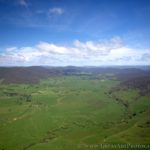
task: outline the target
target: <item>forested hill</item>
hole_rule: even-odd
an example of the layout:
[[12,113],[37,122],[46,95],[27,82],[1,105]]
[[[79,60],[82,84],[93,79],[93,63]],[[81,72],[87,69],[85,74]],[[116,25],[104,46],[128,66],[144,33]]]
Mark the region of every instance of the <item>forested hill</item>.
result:
[[91,75],[112,74],[116,77],[116,79],[127,82],[129,84],[130,82],[127,81],[133,81],[142,80],[142,83],[146,82],[149,83],[150,73],[150,67],[105,67],[76,67],[72,66],[64,67],[48,67],[36,66],[32,66],[30,67],[0,67],[0,79],[2,83],[28,83],[32,84],[37,83],[41,80],[39,79],[45,79],[51,76],[73,75],[80,75],[84,74]]
[[0,70],[0,79],[1,79],[3,83],[35,83],[39,82],[40,79],[43,79],[49,77],[51,75],[55,75],[60,73],[54,69],[49,69],[42,67],[36,66],[32,66],[34,67],[1,67]]

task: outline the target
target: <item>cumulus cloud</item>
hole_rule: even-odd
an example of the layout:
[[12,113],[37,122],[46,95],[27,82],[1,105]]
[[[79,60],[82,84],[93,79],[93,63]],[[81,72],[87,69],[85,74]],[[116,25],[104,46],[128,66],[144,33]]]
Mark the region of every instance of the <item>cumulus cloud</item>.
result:
[[47,53],[61,54],[67,54],[68,53],[68,49],[66,47],[54,45],[55,44],[50,44],[45,42],[41,42],[36,46],[37,48],[38,49],[42,51],[49,52]]
[[101,42],[97,41],[98,42],[89,41],[82,43],[84,42],[81,42],[78,40],[75,41],[74,44],[77,48],[81,49],[89,53],[90,51],[93,54],[105,55],[109,54],[111,50],[116,49],[122,46],[122,44],[121,39],[117,37],[114,37],[110,40]]
[[50,14],[61,15],[65,12],[64,11],[63,9],[58,7],[53,7],[55,8],[50,8],[49,11]]
[[3,53],[0,54],[0,64],[3,65],[82,65],[135,65],[149,65],[150,63],[150,50],[147,50],[143,49],[139,50],[129,47],[123,43],[123,42],[119,37],[115,37],[111,39],[104,41],[90,41],[82,42],[78,40],[75,40],[72,45],[73,46],[67,46],[61,45],[45,42],[40,42],[34,46],[30,47],[10,47],[5,49]]

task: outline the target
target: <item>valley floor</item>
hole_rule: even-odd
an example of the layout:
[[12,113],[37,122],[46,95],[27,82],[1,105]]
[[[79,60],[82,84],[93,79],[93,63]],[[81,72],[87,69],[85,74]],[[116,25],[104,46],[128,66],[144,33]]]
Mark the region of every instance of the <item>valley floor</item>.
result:
[[[46,80],[41,80],[40,84],[0,84],[0,150],[67,150],[108,149],[120,149],[119,146],[115,148],[109,147],[113,144],[120,144],[124,145],[131,144],[142,144],[146,146],[150,143],[150,100],[150,94],[147,93],[141,96],[138,89],[115,89],[116,86],[119,85],[120,81],[108,78],[105,76],[93,76],[87,75],[75,76],[71,76],[52,77]],[[129,147],[127,148],[120,148],[122,149],[136,149]],[[137,149],[146,149],[141,147]]]

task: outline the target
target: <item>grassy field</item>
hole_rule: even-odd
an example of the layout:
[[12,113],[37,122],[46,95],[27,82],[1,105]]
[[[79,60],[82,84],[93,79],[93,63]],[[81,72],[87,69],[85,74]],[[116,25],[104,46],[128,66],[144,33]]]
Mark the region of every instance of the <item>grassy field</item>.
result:
[[[52,77],[46,80],[43,80],[38,84],[31,85],[27,84],[0,84],[0,150],[73,150],[102,149],[99,144],[150,144],[150,100],[150,93],[139,97],[139,91],[136,89],[119,90],[110,92],[111,89],[119,84],[120,81],[108,79],[106,76],[98,77],[87,75],[79,75],[77,76],[70,76]],[[102,148],[105,149],[113,149],[111,148]]]

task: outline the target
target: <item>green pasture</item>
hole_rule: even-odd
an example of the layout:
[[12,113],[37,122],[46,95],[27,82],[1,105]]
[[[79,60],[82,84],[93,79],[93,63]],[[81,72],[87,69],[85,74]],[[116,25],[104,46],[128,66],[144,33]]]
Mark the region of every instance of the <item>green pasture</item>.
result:
[[[120,82],[116,80],[112,80],[104,76],[100,78],[92,78],[88,75],[78,76],[70,76],[52,77],[46,80],[41,80],[39,84],[30,85],[22,84],[0,84],[0,150],[79,150],[84,150],[93,149],[98,150],[100,149],[99,144],[150,144],[150,139],[150,95],[148,94],[139,97],[139,92],[137,89],[119,90],[109,94],[110,89],[118,85]],[[116,98],[122,100],[117,102]],[[127,103],[127,108],[123,105]],[[91,146],[95,144],[95,148]],[[110,148],[102,148],[105,149],[112,149]]]

